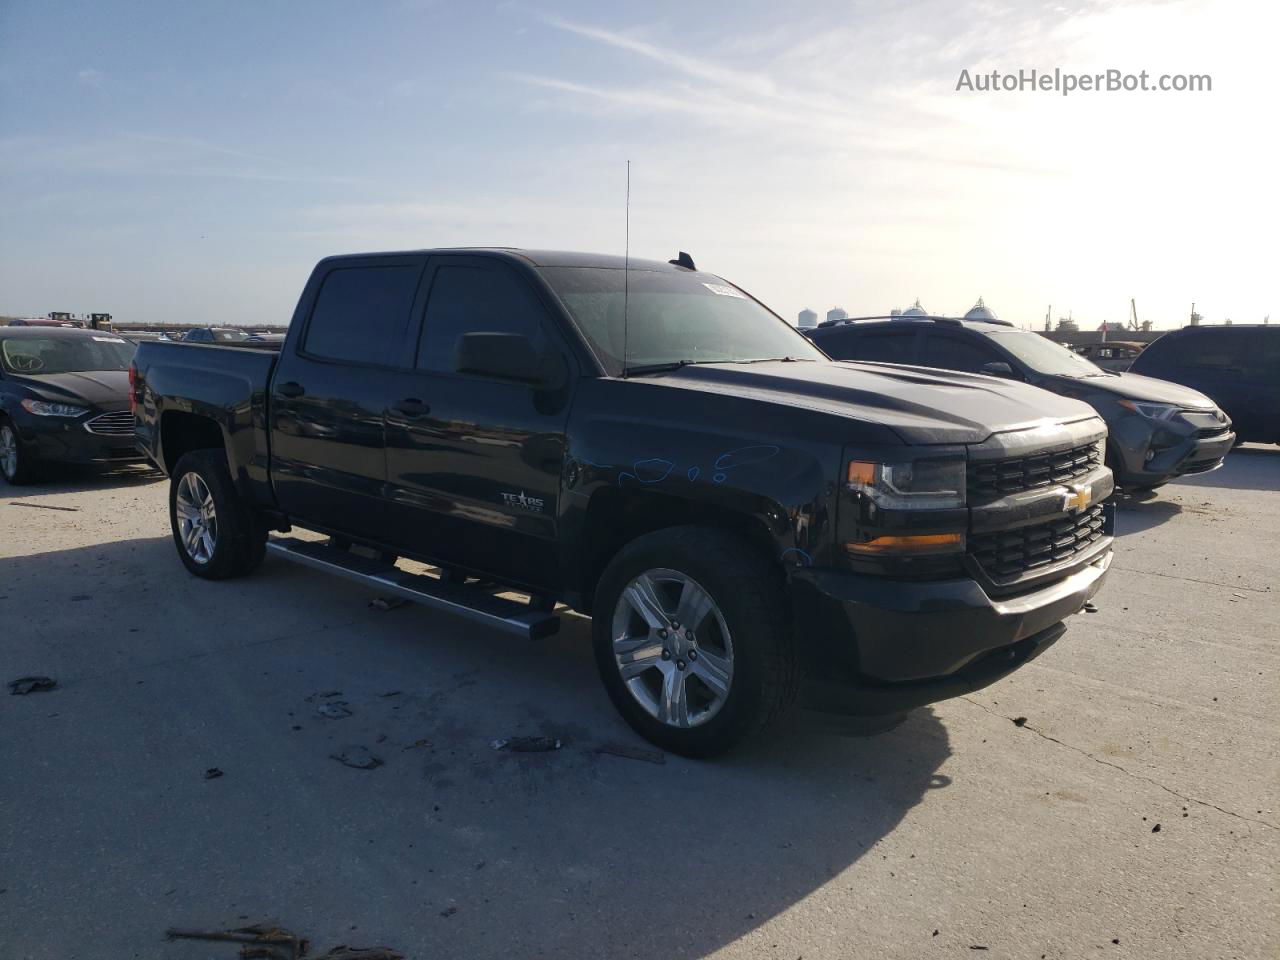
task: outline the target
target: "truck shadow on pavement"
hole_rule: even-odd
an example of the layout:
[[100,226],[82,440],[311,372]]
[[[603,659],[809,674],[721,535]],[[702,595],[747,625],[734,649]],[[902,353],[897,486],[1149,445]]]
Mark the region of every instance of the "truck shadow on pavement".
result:
[[16,486],[0,481],[0,496],[16,499],[33,499],[42,495],[72,493],[132,487],[154,483],[164,479],[164,474],[149,465],[135,464],[102,467],[82,465],[48,463],[42,465],[39,477],[32,483]]
[[1167,498],[1161,498],[1162,490],[1140,492],[1135,494],[1119,493],[1115,495],[1116,513],[1116,536],[1121,537],[1137,533],[1153,528],[1178,516],[1182,510],[1181,505]]
[[[867,857],[858,882],[908,883],[912,872],[931,869],[928,843],[887,859],[875,849],[930,792],[951,784],[940,770],[950,754],[948,732],[931,709],[918,710],[891,731],[867,737],[834,736],[802,714],[718,761],[658,757],[615,716],[595,673],[588,620],[566,616],[560,635],[535,646],[511,641],[458,619],[413,606],[378,613],[368,590],[269,557],[256,576],[210,584],[186,575],[167,536],[0,559],[0,621],[20,602],[27,616],[5,639],[22,671],[57,673],[63,684],[53,694],[1,698],[0,711],[13,732],[0,743],[0,763],[19,770],[24,755],[47,758],[13,781],[0,828],[0,852],[11,867],[5,906],[17,930],[73,930],[81,922],[104,933],[103,952],[180,958],[209,955],[197,945],[158,942],[165,925],[225,929],[270,916],[319,943],[384,942],[411,957],[627,956],[650,960],[702,957],[740,939],[753,955],[775,955],[763,925],[830,884],[851,884],[846,869]],[[524,734],[558,737],[561,749],[529,754],[493,749],[493,739]],[[382,763],[355,770],[333,758],[352,744],[367,747]],[[936,924],[928,905],[901,900],[899,909],[918,912],[923,938]],[[74,876],[96,876],[73,897],[51,893]],[[649,760],[600,751],[612,743],[650,754]],[[17,954],[49,945],[17,939]],[[830,945],[826,953],[858,952],[858,945]],[[76,566],[84,572],[73,589],[65,579]]]

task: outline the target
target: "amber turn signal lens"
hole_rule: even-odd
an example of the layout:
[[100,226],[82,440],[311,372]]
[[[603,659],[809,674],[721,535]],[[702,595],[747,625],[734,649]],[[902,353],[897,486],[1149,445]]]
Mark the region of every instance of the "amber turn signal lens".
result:
[[896,536],[881,536],[862,543],[845,543],[847,552],[856,554],[877,555],[890,553],[901,554],[919,554],[956,552],[964,548],[964,536],[960,533]]
[[871,462],[857,461],[851,461],[848,465],[847,481],[852,486],[869,486],[874,484],[877,464]]

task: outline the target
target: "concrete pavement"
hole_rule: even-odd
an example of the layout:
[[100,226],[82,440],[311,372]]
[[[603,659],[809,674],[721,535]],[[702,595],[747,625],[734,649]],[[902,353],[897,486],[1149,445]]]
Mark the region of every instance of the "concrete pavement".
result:
[[[897,729],[871,738],[833,735],[802,715],[721,761],[652,763],[596,752],[606,742],[645,747],[616,717],[594,674],[587,621],[569,618],[560,637],[531,647],[420,607],[372,611],[370,591],[271,558],[248,580],[209,584],[185,574],[168,535],[164,484],[139,472],[61,477],[41,486],[0,490],[0,680],[45,673],[60,680],[53,692],[0,699],[0,955],[31,959],[236,957],[234,945],[164,941],[167,926],[221,929],[274,918],[319,946],[388,944],[411,957],[839,958],[1001,957],[1270,958],[1280,953],[1279,820],[1280,447],[1237,449],[1221,471],[1121,503],[1116,564],[1095,613],[1076,616],[1065,639],[1028,667],[981,693],[915,712]],[[498,753],[489,741],[514,734],[550,734],[566,742],[554,753]],[[384,765],[354,770],[331,758],[349,745],[366,746]],[[340,699],[352,715],[332,720],[316,708]]]

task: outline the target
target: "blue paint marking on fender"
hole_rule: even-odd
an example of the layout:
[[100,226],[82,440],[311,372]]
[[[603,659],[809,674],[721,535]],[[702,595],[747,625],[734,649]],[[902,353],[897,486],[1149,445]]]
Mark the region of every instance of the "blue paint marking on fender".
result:
[[802,566],[813,566],[813,561],[812,556],[801,548],[792,548],[785,549],[779,557],[785,564],[788,559],[788,555],[794,554],[797,565]]
[[[751,445],[722,452],[713,460],[712,483],[723,484],[728,478],[728,471],[760,463],[781,453],[780,447],[773,445]],[[619,470],[615,481],[620,487],[626,479],[635,480],[642,484],[656,484],[668,479],[677,466],[674,462],[660,457],[650,457],[634,460],[630,470]],[[701,468],[695,464],[685,471],[687,480],[694,483],[701,475]],[[583,464],[600,469],[615,469],[614,465],[597,463],[581,458],[576,458]]]
[[780,452],[780,447],[773,445],[752,445],[731,450],[721,454],[716,460],[714,466],[717,471],[725,471],[760,462],[771,458]]
[[657,483],[666,479],[676,465],[671,461],[659,458],[650,458],[643,460],[638,460],[633,465],[634,474],[641,483]]

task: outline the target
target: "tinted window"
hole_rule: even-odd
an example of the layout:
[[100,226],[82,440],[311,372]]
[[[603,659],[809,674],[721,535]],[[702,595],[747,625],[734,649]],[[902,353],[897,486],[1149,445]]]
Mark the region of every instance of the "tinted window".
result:
[[1280,373],[1280,330],[1261,330],[1256,332],[1255,348],[1249,366]]
[[868,331],[857,336],[850,356],[854,359],[878,362],[909,364],[913,362],[913,343],[916,331]]
[[611,374],[621,371],[624,357],[629,368],[676,362],[731,362],[785,358],[824,360],[821,354],[793,327],[717,275],[687,271],[577,267],[551,267],[538,270],[559,297],[580,330]]
[[409,265],[342,268],[333,270],[325,277],[306,333],[304,350],[311,355],[359,363],[389,365],[393,363],[410,312],[421,267]]
[[447,372],[455,371],[455,353],[461,334],[475,332],[493,332],[522,334],[530,339],[539,353],[547,347],[540,319],[543,310],[531,292],[513,273],[500,266],[445,265],[437,269],[432,283],[418,351],[417,368]]
[[920,365],[971,372],[981,372],[982,365],[989,362],[998,362],[1002,359],[994,350],[982,343],[978,337],[966,338],[927,332],[922,347]]
[[1237,367],[1240,363],[1239,354],[1243,345],[1243,338],[1237,331],[1224,330],[1208,330],[1182,337],[1176,348],[1175,361],[1180,367],[1202,367],[1225,368]]
[[1170,367],[1177,351],[1176,338],[1164,335],[1149,344],[1137,356],[1131,368],[1131,372],[1149,374],[1156,371],[1165,371]]
[[840,360],[847,360],[855,358],[855,331],[823,331],[809,339],[832,358]]

